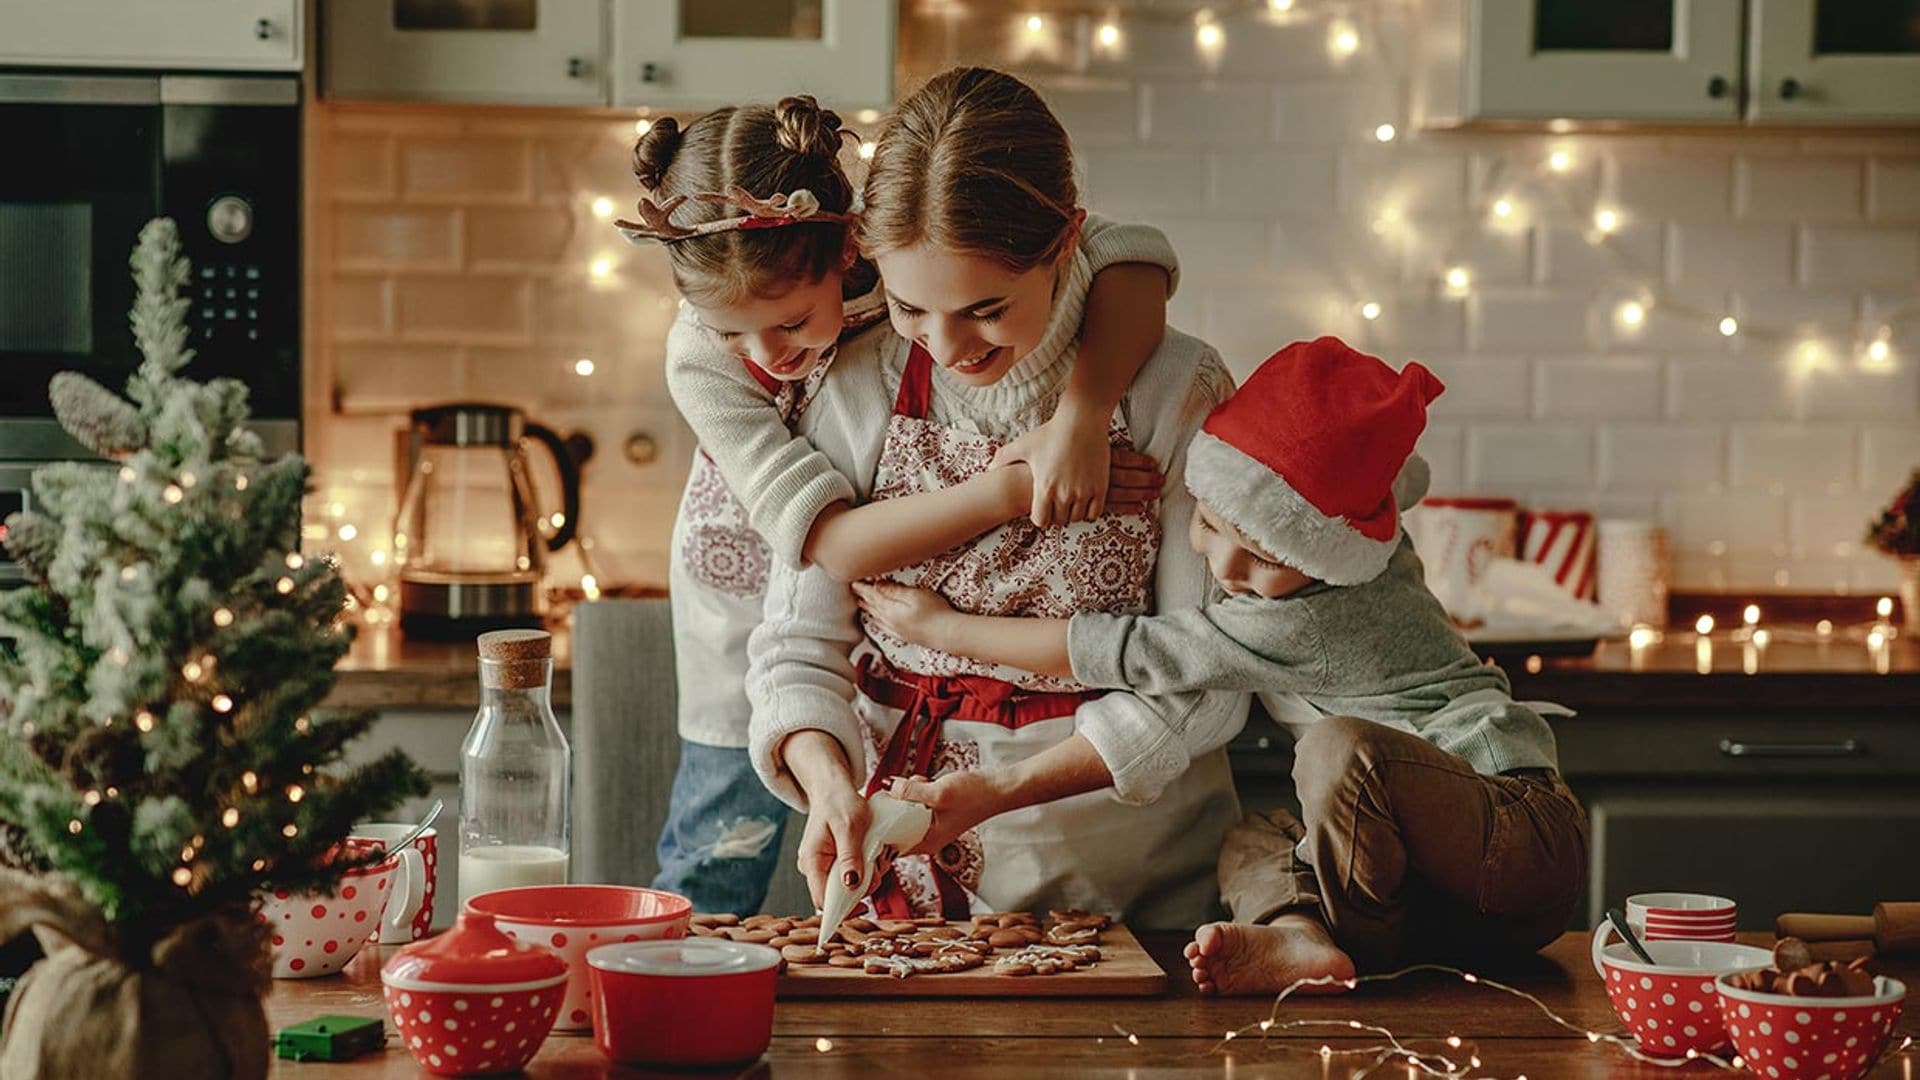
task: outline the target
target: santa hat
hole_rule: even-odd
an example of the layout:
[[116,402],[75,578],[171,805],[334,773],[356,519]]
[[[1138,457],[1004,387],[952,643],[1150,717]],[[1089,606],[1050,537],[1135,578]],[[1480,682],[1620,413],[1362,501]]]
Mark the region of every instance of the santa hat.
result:
[[1385,568],[1398,542],[1399,522],[1392,486],[1424,427],[1426,406],[1445,389],[1436,377],[1416,362],[1399,371],[1329,335],[1310,342],[1296,342],[1267,359],[1231,397],[1213,410],[1190,446],[1185,475],[1189,490],[1261,549],[1309,576],[1336,586],[1369,581]]

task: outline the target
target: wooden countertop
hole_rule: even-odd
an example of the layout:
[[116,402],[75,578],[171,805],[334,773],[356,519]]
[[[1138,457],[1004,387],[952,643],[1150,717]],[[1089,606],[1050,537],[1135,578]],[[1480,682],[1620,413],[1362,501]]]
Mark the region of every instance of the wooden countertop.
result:
[[[1309,1028],[1221,1045],[1224,1032],[1258,1022],[1271,1011],[1264,998],[1210,999],[1194,995],[1179,953],[1186,935],[1144,934],[1158,962],[1176,977],[1163,997],[1128,999],[824,999],[782,1000],[776,1009],[774,1045],[762,1061],[740,1069],[703,1075],[767,1078],[827,1077],[860,1080],[909,1072],[918,1077],[1200,1077],[1324,1078],[1356,1075],[1370,1057],[1321,1059],[1320,1046],[1376,1045],[1383,1039],[1345,1040]],[[1327,1018],[1342,1026],[1349,1018],[1390,1027],[1401,1039],[1461,1037],[1485,1062],[1476,1075],[1672,1079],[1678,1075],[1712,1074],[1705,1066],[1677,1071],[1634,1062],[1619,1049],[1557,1026],[1526,1001],[1434,972],[1367,986],[1342,998],[1290,999],[1280,1012],[1286,1019]],[[1588,961],[1588,935],[1569,932],[1540,956],[1513,970],[1483,972],[1535,995],[1574,1024],[1607,1034],[1623,1032]],[[277,982],[266,1006],[272,1031],[322,1014],[385,1015],[377,969],[392,949],[370,946],[337,977]],[[607,1063],[588,1036],[553,1035],[526,1071],[538,1078],[657,1075]],[[288,1079],[416,1077],[421,1071],[390,1031],[384,1052],[337,1065],[275,1061],[271,1076]],[[1872,1077],[1908,1077],[1920,1053],[1889,1054]],[[1884,962],[1884,972],[1913,984],[1920,962]],[[1920,1027],[1920,1018],[1909,1012],[1896,1030],[1892,1046]],[[1393,1066],[1377,1075],[1405,1076],[1404,1066]],[[1770,944],[1770,935],[1744,935],[1755,943]]]

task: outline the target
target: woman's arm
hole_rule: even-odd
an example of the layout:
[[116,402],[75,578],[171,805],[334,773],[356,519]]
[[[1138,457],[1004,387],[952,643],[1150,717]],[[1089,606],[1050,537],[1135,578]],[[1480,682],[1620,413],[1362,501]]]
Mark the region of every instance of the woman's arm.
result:
[[852,588],[868,616],[881,629],[903,640],[962,656],[1062,679],[1073,679],[1068,643],[1068,620],[1053,618],[985,616],[956,612],[940,594],[891,582],[857,583]]
[[806,792],[810,809],[798,851],[798,868],[807,882],[814,904],[821,905],[830,875],[837,873],[848,888],[857,885],[863,873],[860,856],[871,818],[869,805],[857,790],[845,755],[837,741],[823,732],[809,729],[797,731],[785,738],[777,751],[799,786]]

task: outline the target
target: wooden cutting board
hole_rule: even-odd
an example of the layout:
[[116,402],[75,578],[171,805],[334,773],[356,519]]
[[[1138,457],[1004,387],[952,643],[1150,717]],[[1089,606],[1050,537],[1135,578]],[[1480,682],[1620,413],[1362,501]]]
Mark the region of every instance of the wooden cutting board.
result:
[[1126,926],[1117,923],[1103,931],[1099,947],[1103,958],[1091,968],[1047,976],[1009,976],[993,974],[991,956],[984,966],[956,973],[904,977],[868,974],[858,969],[836,968],[822,964],[788,965],[778,982],[778,996],[785,998],[846,996],[879,997],[1148,997],[1165,993],[1168,977]]

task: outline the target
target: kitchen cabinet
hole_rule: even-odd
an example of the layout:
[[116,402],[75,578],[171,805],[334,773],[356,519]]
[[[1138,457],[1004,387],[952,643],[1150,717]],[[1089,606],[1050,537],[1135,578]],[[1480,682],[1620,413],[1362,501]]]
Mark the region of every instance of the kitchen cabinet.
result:
[[[1429,98],[1436,122],[1571,119],[1727,124],[1750,123],[1882,124],[1920,122],[1920,9],[1907,0],[1867,4],[1847,0],[1440,0],[1427,14],[1439,44],[1426,50],[1432,61],[1446,67],[1448,58],[1458,56],[1457,83]],[[1444,85],[1446,72],[1429,76]]]
[[353,99],[424,99],[479,103],[550,105],[598,105],[606,103],[602,5],[592,0],[488,0],[478,3],[449,3],[442,0],[329,0],[323,11],[323,92],[331,97]]
[[323,31],[323,93],[349,99],[423,99],[478,103],[696,109],[808,92],[840,108],[883,107],[891,103],[897,18],[895,0],[758,0],[721,4],[697,0],[328,0]]
[[0,6],[0,64],[33,66],[298,71],[304,59],[305,24],[303,0],[139,0],[9,0]]
[[612,0],[613,105],[667,108],[706,107],[742,101],[771,101],[790,94],[808,93],[837,108],[885,107],[892,101],[897,14],[895,0],[751,0],[745,3],[715,4],[707,0]]

